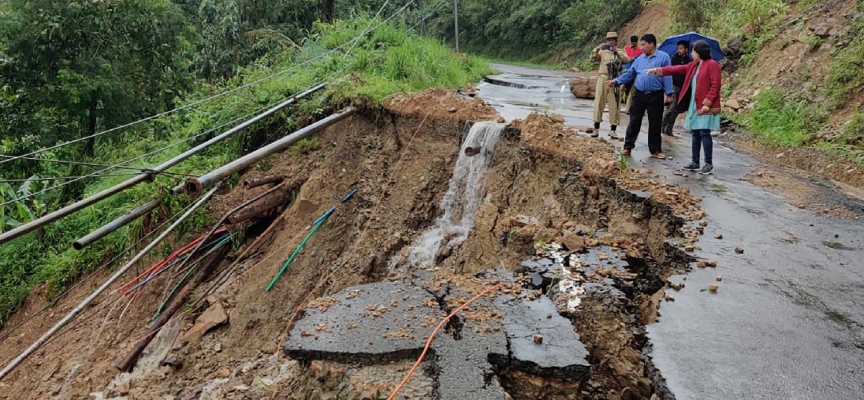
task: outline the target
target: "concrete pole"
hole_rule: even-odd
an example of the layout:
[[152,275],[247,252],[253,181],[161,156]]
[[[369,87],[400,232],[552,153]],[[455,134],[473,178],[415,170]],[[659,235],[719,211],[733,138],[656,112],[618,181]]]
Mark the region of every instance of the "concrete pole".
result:
[[454,0],[454,19],[455,41],[455,49],[458,54],[459,52],[459,37],[458,14],[458,0]]

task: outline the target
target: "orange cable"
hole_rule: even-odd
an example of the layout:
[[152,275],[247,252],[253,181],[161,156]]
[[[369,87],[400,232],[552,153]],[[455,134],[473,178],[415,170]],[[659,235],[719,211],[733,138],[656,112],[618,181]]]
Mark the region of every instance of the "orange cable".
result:
[[429,336],[422,352],[410,370],[388,398],[388,400],[393,400],[401,389],[405,386],[422,362],[434,338],[443,325],[447,323],[451,318],[468,306],[473,302],[501,286],[501,283],[491,286],[479,294],[475,296],[449,314],[448,316],[442,319]]
[[[369,218],[349,254],[355,253],[374,219],[389,187],[392,183],[397,172],[404,158],[429,116],[428,112],[421,121],[408,143],[403,150],[398,161],[393,168],[394,172],[383,187],[372,213]],[[334,275],[334,273],[344,267],[348,260],[344,258],[342,263],[328,274],[318,281],[316,285],[295,309],[292,315],[289,319],[284,331],[280,336],[277,343],[277,350],[279,347],[279,343],[283,342],[288,333],[293,322],[312,297],[324,284],[328,280]]]

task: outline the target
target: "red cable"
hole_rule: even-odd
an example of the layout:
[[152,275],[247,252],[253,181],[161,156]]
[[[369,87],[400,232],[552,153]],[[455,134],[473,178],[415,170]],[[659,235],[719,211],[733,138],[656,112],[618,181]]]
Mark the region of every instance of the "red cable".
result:
[[387,400],[393,400],[401,389],[405,386],[422,362],[434,338],[439,330],[454,316],[473,302],[501,286],[501,284],[497,284],[488,288],[479,294],[472,298],[449,314],[448,316],[442,319],[429,336],[422,352],[412,367],[405,377],[394,390]]
[[[163,266],[187,251],[200,242],[205,238],[206,234],[194,240],[183,247],[175,251],[167,258],[159,263],[156,264],[146,270],[136,277],[126,283],[115,290],[116,293],[122,291],[133,285],[146,276],[148,276],[159,269]],[[227,229],[223,227],[212,233],[215,235],[227,231]]]

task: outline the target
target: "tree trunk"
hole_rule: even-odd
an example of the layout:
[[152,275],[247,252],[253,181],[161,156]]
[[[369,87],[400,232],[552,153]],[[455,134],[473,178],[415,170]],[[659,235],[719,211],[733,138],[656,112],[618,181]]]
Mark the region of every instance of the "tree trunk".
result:
[[94,155],[95,145],[95,137],[97,125],[97,114],[98,98],[96,93],[94,92],[91,97],[88,114],[88,125],[86,135],[88,137],[84,151],[86,156],[92,157]]
[[425,22],[426,11],[423,0],[417,0],[418,6],[419,11],[420,9],[420,19],[421,17],[420,26],[420,32],[421,36],[425,37],[426,33],[426,20]]
[[322,10],[324,14],[324,18],[326,22],[331,23],[333,22],[335,10],[335,0],[322,0]]

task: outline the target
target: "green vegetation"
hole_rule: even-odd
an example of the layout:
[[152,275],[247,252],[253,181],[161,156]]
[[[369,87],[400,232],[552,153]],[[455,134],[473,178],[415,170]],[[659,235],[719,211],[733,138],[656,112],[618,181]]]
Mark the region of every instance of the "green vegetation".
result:
[[[584,58],[588,55],[583,49],[589,49],[601,41],[607,31],[618,29],[635,16],[641,8],[640,2],[631,0],[544,0],[530,1],[508,0],[459,0],[459,11],[460,50],[476,53],[495,58],[533,62],[543,64],[552,58],[556,64],[560,61],[559,53],[574,53],[566,49],[575,49],[576,53],[568,61]],[[444,0],[435,15],[428,21],[428,34],[439,38],[450,44],[454,44],[453,2]]]
[[[478,80],[491,69],[478,58],[454,54],[443,44],[411,34],[409,27],[417,23],[419,10],[409,10],[387,23],[382,23],[397,7],[386,8],[379,19],[362,16],[374,14],[382,4],[349,6],[347,2],[322,1],[312,14],[285,12],[284,7],[302,8],[311,2],[202,1],[133,0],[118,2],[14,0],[0,4],[0,155],[19,155],[79,138],[234,89],[232,93],[150,121],[36,155],[38,159],[74,160],[110,165],[131,160],[130,167],[149,168],[168,159],[317,82],[330,81],[328,88],[171,169],[172,175],[159,175],[154,183],[139,186],[0,247],[0,326],[5,323],[35,285],[45,283],[45,296],[52,298],[79,277],[132,245],[193,200],[167,193],[187,176],[203,173],[281,136],[334,109],[356,101],[377,102],[397,92],[413,92],[432,86],[457,88]],[[126,176],[101,176],[95,179],[43,181],[39,178],[84,175],[97,172],[102,168],[23,159],[2,164],[2,180],[16,180],[0,183],[0,205],[0,232],[122,181]],[[154,197],[165,200],[159,209],[82,251],[71,250],[70,243],[79,237]],[[211,221],[203,210],[179,228],[176,241],[183,241]],[[317,151],[318,143],[314,139],[297,144],[292,151],[301,154]],[[168,255],[174,246],[159,246],[154,256]],[[24,197],[56,186],[60,187],[30,199]],[[258,20],[249,16],[265,14],[277,19]],[[136,172],[120,169],[109,171],[110,175]],[[259,10],[249,15],[252,6],[275,8]]]
[[[829,73],[827,83],[828,92],[831,100],[837,103],[841,103],[847,100],[853,95],[861,92],[864,87],[864,60],[862,60],[862,54],[864,54],[864,40],[857,34],[852,36],[853,38],[852,43],[842,49],[831,59]],[[859,31],[864,33],[864,27],[860,27]]]
[[754,100],[754,108],[744,118],[744,123],[757,137],[770,144],[784,147],[799,146],[805,142],[812,127],[805,110],[810,106],[806,101],[801,99],[794,101],[784,98],[781,92],[774,90],[764,90],[758,94]]
[[828,137],[826,141],[819,144],[822,149],[835,152],[850,160],[860,166],[864,168],[864,110],[856,109],[849,118],[849,120],[841,127],[840,132],[832,136]]
[[776,17],[784,14],[790,1],[784,0],[642,0],[645,4],[657,1],[669,2],[670,16],[674,31],[682,32],[694,30],[718,39],[722,43],[742,34],[742,30],[749,36],[745,44],[745,54],[751,53],[758,49],[776,30]]

